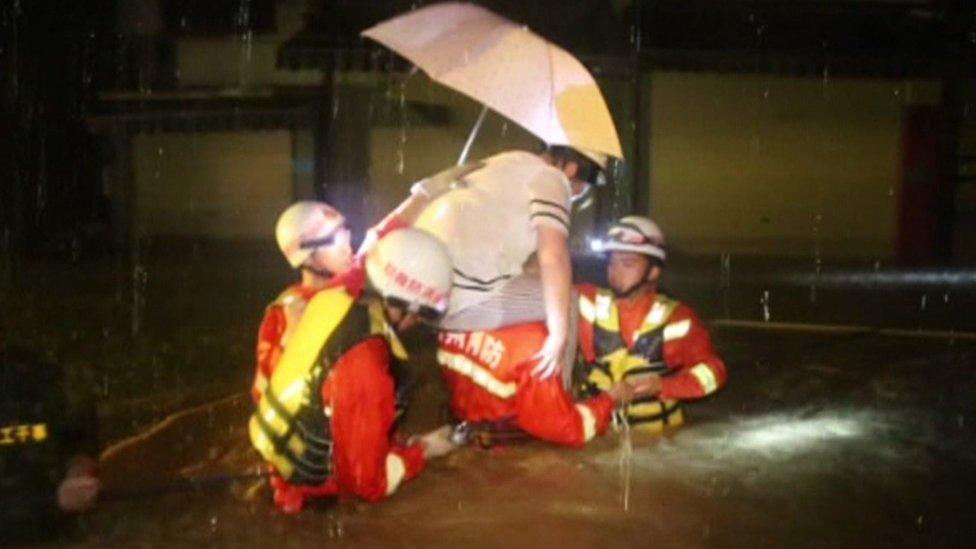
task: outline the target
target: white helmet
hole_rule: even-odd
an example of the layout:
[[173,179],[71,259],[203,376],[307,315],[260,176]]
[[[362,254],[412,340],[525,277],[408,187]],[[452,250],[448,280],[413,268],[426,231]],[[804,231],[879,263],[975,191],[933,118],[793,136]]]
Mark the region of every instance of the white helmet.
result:
[[601,250],[606,253],[617,251],[643,254],[659,260],[663,263],[666,259],[665,242],[663,234],[657,225],[649,218],[642,216],[625,216],[612,224],[607,233],[607,240],[602,243]]
[[366,259],[366,272],[370,284],[388,301],[398,302],[409,311],[432,320],[444,314],[448,306],[453,270],[453,264],[446,246],[430,233],[416,228],[407,228],[394,231],[383,237],[369,253]]
[[328,245],[330,239],[345,222],[343,215],[326,203],[315,201],[299,201],[292,205],[282,213],[278,219],[275,232],[278,245],[286,259],[293,268],[298,268],[308,259],[317,247]]

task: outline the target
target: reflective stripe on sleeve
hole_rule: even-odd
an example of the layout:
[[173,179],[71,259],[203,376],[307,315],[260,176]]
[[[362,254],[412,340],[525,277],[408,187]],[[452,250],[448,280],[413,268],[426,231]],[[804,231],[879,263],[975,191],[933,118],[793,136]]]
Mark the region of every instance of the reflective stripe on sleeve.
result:
[[589,323],[594,322],[596,313],[594,303],[587,298],[588,297],[581,296],[579,300],[579,311],[581,316]]
[[665,316],[668,311],[666,306],[659,302],[655,302],[648,314],[645,320],[645,323],[653,326],[658,326],[665,320]]
[[713,371],[708,365],[701,363],[690,369],[690,373],[695,376],[695,377],[701,385],[706,395],[715,391],[718,387],[717,380]]
[[401,457],[393,453],[388,453],[386,460],[386,480],[387,482],[386,495],[391,495],[398,487],[405,477],[406,471],[406,467]]
[[583,437],[584,441],[589,441],[596,435],[596,421],[592,411],[588,406],[581,404],[576,405],[577,410],[581,417],[583,429]]
[[464,376],[494,395],[504,399],[510,398],[515,394],[517,386],[512,382],[505,383],[498,380],[486,369],[463,355],[440,350],[437,354],[437,359],[440,364]]
[[671,341],[685,337],[690,332],[691,324],[690,318],[674,323],[668,324],[664,329],[663,333],[664,341]]

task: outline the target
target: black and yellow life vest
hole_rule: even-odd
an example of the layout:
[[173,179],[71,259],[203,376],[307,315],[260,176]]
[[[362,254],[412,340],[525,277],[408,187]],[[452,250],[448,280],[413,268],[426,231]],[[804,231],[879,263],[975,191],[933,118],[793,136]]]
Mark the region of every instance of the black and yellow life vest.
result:
[[[669,319],[679,303],[661,294],[656,294],[654,303],[634,337],[632,347],[628,349],[620,332],[619,315],[614,295],[609,290],[599,289],[593,300],[584,295],[580,296],[580,314],[583,320],[592,324],[596,359],[594,363],[584,364],[579,389],[583,395],[591,395],[610,389],[614,383],[625,379],[648,374],[657,374],[665,378],[673,373],[664,362],[663,347],[667,338],[666,327]],[[655,397],[642,397],[633,401],[615,416],[615,422],[619,423],[625,420],[631,427],[647,431],[660,431],[666,426],[677,426],[683,424],[683,415],[678,402],[673,400],[662,400]]]
[[[358,302],[341,287],[320,292],[310,301],[260,399],[258,406],[249,423],[249,433],[252,444],[286,481],[292,484],[319,485],[331,476],[332,461],[331,412],[322,401],[321,388],[332,367],[349,349],[370,336],[381,335],[390,342],[393,358],[402,361],[406,360],[405,350],[386,321],[380,304],[376,301],[365,304]],[[394,365],[390,370],[396,385],[401,388],[406,385],[400,374],[405,370]],[[397,406],[406,405],[398,389]]]

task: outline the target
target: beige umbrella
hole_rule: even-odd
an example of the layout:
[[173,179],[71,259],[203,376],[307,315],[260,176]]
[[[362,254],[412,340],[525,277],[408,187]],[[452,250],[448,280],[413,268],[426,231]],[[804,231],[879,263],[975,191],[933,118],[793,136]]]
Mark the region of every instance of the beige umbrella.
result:
[[479,6],[461,3],[443,3],[433,5],[390,19],[364,31],[363,35],[383,44],[415,64],[434,80],[476,99],[529,131],[550,145],[564,145],[623,158],[618,136],[605,101],[593,77],[576,58],[522,26]]

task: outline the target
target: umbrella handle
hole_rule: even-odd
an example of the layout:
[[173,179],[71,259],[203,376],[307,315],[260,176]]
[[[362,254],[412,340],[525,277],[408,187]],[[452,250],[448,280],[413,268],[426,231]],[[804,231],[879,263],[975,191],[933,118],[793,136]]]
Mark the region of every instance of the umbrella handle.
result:
[[483,123],[488,111],[487,105],[484,105],[470,133],[458,159],[457,164],[459,166],[464,164],[470,151],[470,149]]

